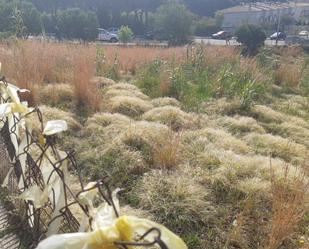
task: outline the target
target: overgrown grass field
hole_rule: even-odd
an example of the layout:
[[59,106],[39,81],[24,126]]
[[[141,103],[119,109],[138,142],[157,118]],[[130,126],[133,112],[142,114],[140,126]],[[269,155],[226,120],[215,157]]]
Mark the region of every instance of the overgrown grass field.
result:
[[0,60],[2,64],[2,73],[12,82],[22,87],[31,89],[31,94],[22,96],[33,105],[41,106],[43,114],[47,119],[65,119],[71,129],[58,141],[64,149],[75,149],[79,165],[85,177],[95,179],[109,175],[113,186],[123,188],[120,198],[128,213],[151,218],[165,225],[184,239],[191,249],[282,249],[309,248],[308,180],[309,130],[309,56],[299,47],[264,48],[256,57],[243,57],[237,48],[206,46],[201,45],[173,48],[115,47],[111,46],[44,43],[17,41],[0,45]]

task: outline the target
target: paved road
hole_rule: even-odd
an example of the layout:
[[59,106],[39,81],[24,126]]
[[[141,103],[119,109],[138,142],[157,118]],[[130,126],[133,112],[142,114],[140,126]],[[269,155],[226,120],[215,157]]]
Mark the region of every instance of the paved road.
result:
[[[208,38],[198,37],[193,40],[197,43],[202,43],[211,45],[215,45],[222,46],[229,45],[236,46],[240,45],[234,38],[232,41],[231,39],[229,44],[224,40],[219,40]],[[267,39],[265,42],[265,44],[269,46],[273,46],[276,45],[276,41],[271,40]],[[285,42],[283,41],[279,41],[278,44],[280,46],[285,45]]]

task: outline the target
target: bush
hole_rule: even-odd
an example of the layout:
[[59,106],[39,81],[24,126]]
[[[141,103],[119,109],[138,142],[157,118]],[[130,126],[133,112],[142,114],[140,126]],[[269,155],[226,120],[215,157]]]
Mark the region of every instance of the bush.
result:
[[202,36],[209,36],[216,32],[220,29],[220,27],[217,23],[215,19],[201,19],[203,20],[199,20],[196,24],[195,31],[195,35]]
[[57,17],[57,20],[60,32],[63,37],[70,39],[95,40],[98,33],[99,26],[97,17],[94,12],[87,12],[82,10],[78,8],[72,8],[70,9],[64,10],[60,12]]
[[237,41],[241,43],[246,46],[246,50],[249,54],[253,54],[257,52],[258,49],[263,46],[266,39],[266,35],[264,31],[259,27],[254,25],[249,24],[245,24],[241,26],[236,30],[235,34],[237,37]]
[[119,37],[120,41],[124,43],[128,43],[133,37],[133,33],[131,29],[127,26],[122,26],[120,30],[119,31]]
[[179,45],[187,43],[191,34],[191,27],[193,19],[193,14],[183,5],[172,2],[168,3],[160,6],[157,10],[155,16],[155,25],[158,30],[162,31],[164,37],[168,40],[170,45]]

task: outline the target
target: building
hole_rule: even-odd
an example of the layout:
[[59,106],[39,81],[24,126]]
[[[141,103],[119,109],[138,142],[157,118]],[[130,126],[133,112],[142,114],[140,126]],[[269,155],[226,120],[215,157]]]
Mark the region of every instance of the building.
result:
[[258,25],[277,24],[280,16],[280,20],[284,16],[288,16],[292,18],[297,22],[303,22],[309,24],[309,1],[304,0],[301,2],[273,3],[257,3],[247,4],[236,6],[218,11],[219,14],[223,14],[224,17],[222,27],[224,30],[233,31],[238,27],[244,23],[246,23]]

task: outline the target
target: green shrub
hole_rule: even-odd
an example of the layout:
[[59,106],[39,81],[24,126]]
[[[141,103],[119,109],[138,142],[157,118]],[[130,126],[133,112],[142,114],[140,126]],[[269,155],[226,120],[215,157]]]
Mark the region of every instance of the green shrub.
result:
[[161,78],[160,76],[163,70],[164,63],[160,60],[155,60],[144,67],[137,73],[137,77],[136,84],[145,94],[153,98],[160,97],[162,96],[162,92],[160,86],[161,82]]
[[94,12],[86,11],[82,10],[78,8],[72,8],[58,12],[57,17],[57,21],[59,28],[59,30],[62,36],[68,39],[95,40],[98,33],[98,29],[99,25],[97,16]]
[[241,26],[236,30],[235,34],[237,37],[237,41],[245,45],[247,53],[252,54],[256,53],[259,48],[263,46],[266,39],[266,35],[264,31],[259,27],[254,25],[249,24],[245,24]]
[[124,43],[128,43],[133,37],[133,33],[131,29],[127,26],[122,26],[119,31],[119,40]]
[[157,10],[155,14],[155,21],[156,29],[162,31],[164,38],[168,40],[170,45],[179,45],[187,43],[191,34],[191,27],[193,19],[193,14],[183,5],[171,1],[167,3],[160,6]]
[[197,22],[195,28],[195,35],[202,36],[209,36],[213,34],[214,33],[219,31],[220,27],[217,23],[215,19],[202,19]]

